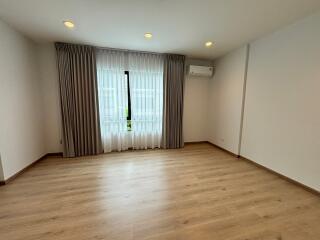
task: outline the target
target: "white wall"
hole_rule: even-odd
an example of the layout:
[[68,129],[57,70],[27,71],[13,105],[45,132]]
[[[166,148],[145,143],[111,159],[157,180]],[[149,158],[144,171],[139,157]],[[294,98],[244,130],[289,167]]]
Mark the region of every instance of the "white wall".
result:
[[0,148],[4,178],[7,179],[14,174],[41,157],[45,154],[43,128],[42,101],[41,90],[39,78],[36,51],[36,47],[34,43],[9,27],[8,25],[0,21],[0,103],[0,109],[1,113],[0,122]]
[[[207,131],[208,109],[208,89],[210,78],[206,77],[200,77],[190,76],[186,75],[185,83],[184,102],[183,125],[184,142],[188,142],[207,141]],[[186,59],[186,65],[192,64],[204,66],[213,66],[213,62],[193,59]]]
[[46,149],[46,153],[53,153],[62,152],[62,146],[61,142],[62,137],[61,116],[60,99],[59,90],[58,73],[56,63],[56,54],[53,42],[44,44],[38,44],[38,56],[40,69],[41,83],[42,81],[43,102],[45,107],[44,110],[45,141]]
[[320,13],[319,13],[257,41],[251,43],[248,72],[242,146],[241,155],[315,189],[320,190],[320,60]]
[[215,73],[213,78],[210,82],[209,89],[208,109],[209,113],[208,128],[208,140],[214,144],[238,155],[239,136],[240,132],[240,126],[242,107],[243,89],[247,51],[247,47],[245,46],[226,55],[215,62]]

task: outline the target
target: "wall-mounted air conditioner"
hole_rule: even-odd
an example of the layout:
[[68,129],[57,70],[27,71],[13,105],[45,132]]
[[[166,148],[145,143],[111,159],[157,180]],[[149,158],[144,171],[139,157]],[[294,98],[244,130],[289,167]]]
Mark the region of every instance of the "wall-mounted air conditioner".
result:
[[189,65],[188,74],[189,75],[193,76],[208,77],[212,77],[213,75],[213,67],[211,66],[203,66]]

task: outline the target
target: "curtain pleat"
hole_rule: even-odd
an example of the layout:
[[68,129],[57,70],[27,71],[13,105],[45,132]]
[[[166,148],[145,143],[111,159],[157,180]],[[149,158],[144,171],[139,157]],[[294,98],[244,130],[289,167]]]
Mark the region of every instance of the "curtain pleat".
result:
[[154,54],[130,52],[128,54],[128,58],[130,77],[131,102],[132,112],[132,144],[133,149],[161,148],[163,111],[163,56],[158,54]]
[[185,56],[170,54],[166,54],[164,62],[164,73],[163,77],[164,83],[164,92],[163,96],[164,100],[163,128],[162,145],[165,148],[180,148],[184,146],[183,135],[183,115],[184,93],[185,69]]
[[63,137],[64,149],[63,153],[65,157],[71,157],[97,154],[102,152],[98,97],[95,48],[89,46],[60,43],[56,43],[57,61],[59,76],[63,133]]

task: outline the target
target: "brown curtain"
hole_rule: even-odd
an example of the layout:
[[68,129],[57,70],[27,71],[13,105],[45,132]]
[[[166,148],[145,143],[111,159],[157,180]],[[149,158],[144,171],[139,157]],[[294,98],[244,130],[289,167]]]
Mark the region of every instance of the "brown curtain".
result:
[[183,135],[183,111],[184,89],[185,67],[185,56],[180,55],[166,54],[164,62],[164,100],[163,123],[162,147],[167,148],[180,148],[184,146]]
[[102,152],[101,136],[99,118],[97,81],[96,64],[96,56],[94,47],[89,46],[60,43],[56,43],[57,61],[59,76],[61,104],[64,149],[63,153],[65,157],[72,157],[98,154]]

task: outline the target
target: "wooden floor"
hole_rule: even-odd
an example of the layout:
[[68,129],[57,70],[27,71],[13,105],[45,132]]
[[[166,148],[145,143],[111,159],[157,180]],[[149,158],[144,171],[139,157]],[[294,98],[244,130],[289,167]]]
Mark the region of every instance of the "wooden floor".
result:
[[247,162],[236,158],[208,144],[193,144],[179,150],[150,150],[107,154],[94,157],[71,159],[49,158],[40,162],[9,184],[0,188],[0,240],[27,240],[58,240],[62,239],[87,240],[93,239],[148,240],[264,240],[320,240],[320,198],[301,188]]

